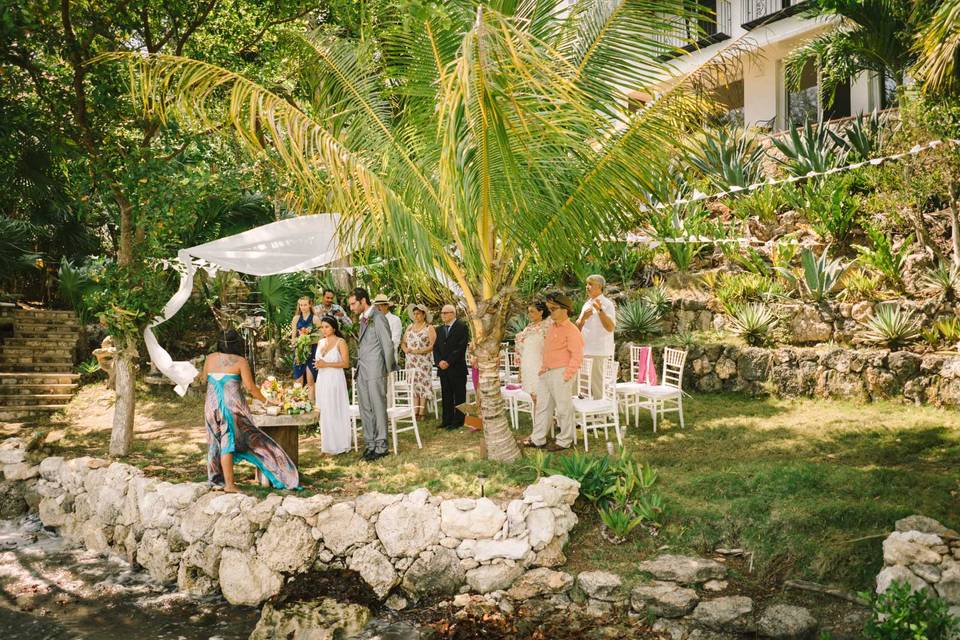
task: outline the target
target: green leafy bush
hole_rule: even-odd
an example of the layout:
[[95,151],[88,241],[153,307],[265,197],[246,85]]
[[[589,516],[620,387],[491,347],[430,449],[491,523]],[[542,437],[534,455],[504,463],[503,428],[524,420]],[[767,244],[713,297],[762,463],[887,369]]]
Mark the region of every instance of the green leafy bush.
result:
[[[706,233],[710,230],[706,210],[701,207],[685,208],[678,208],[674,207],[650,213],[649,222],[656,239],[663,243],[664,247],[679,272],[688,272],[694,261],[708,246],[704,243],[690,240]],[[686,240],[685,242],[668,242],[677,239]]]
[[638,526],[643,523],[644,518],[635,514],[634,510],[617,506],[598,507],[598,512],[601,520],[605,527],[614,535],[619,538],[624,539]]
[[894,250],[892,238],[875,226],[870,226],[865,230],[873,246],[853,245],[862,263],[880,273],[887,282],[899,290],[903,290],[902,272],[908,255],[912,246],[912,238],[908,236],[897,250]]
[[662,329],[662,319],[663,315],[657,305],[644,298],[640,297],[620,305],[617,310],[616,327],[616,332],[629,339],[638,339],[643,337],[660,333]]
[[912,312],[891,304],[882,304],[877,307],[872,317],[867,320],[864,324],[863,338],[868,342],[883,345],[892,349],[900,348],[920,338],[920,324]]
[[960,620],[950,614],[947,603],[925,590],[912,591],[911,586],[903,581],[894,581],[883,594],[872,596],[872,614],[864,629],[864,637],[869,640],[950,640],[960,629]]
[[954,317],[938,319],[931,327],[921,330],[921,338],[932,347],[936,348],[942,345],[955,345],[960,343],[960,318]]
[[61,263],[58,273],[58,291],[61,299],[73,309],[82,325],[89,322],[91,313],[84,300],[84,296],[93,284],[85,269],[75,267],[70,260],[64,259]]
[[748,272],[740,273],[723,273],[718,276],[713,288],[714,294],[724,308],[729,309],[744,303],[765,301],[784,294],[783,288],[772,278]]
[[755,217],[765,223],[775,222],[786,201],[784,194],[790,191],[788,187],[776,187],[767,185],[738,196],[728,204],[736,216],[741,219]]
[[766,346],[773,343],[773,333],[778,323],[778,317],[763,303],[748,303],[733,307],[730,311],[731,318],[730,327],[731,332],[744,340],[749,346]]
[[844,299],[849,301],[872,300],[878,299],[882,284],[880,276],[862,268],[854,268],[847,270],[841,281],[842,291],[841,295]]
[[726,189],[730,186],[746,187],[763,180],[762,166],[764,151],[753,135],[742,129],[705,131],[702,139],[698,139],[687,146],[686,157],[690,164],[709,180],[712,186],[718,189]]
[[841,243],[845,242],[856,227],[856,220],[859,205],[857,199],[851,192],[852,181],[846,178],[827,180],[812,180],[803,187],[790,192],[789,201],[792,206],[803,214],[820,237],[828,241]]
[[801,128],[790,128],[787,137],[773,138],[772,142],[776,149],[782,154],[783,158],[777,157],[777,160],[791,176],[805,176],[811,172],[823,172],[839,166],[844,159],[845,151],[837,148],[828,128],[820,123],[815,127],[809,121]]

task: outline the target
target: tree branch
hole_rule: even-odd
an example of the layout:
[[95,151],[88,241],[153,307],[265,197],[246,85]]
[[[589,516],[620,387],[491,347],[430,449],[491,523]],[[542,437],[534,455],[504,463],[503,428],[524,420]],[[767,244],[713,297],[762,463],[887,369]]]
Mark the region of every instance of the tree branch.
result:
[[291,16],[275,20],[267,23],[257,34],[247,41],[242,44],[240,48],[236,51],[236,55],[241,55],[250,51],[251,47],[260,42],[269,30],[275,27],[295,21],[307,15],[315,8],[311,7]]
[[204,23],[217,3],[217,0],[210,0],[205,7],[200,10],[194,20],[190,23],[185,31],[178,40],[175,49],[175,55],[182,55],[182,50],[186,43],[199,26]]

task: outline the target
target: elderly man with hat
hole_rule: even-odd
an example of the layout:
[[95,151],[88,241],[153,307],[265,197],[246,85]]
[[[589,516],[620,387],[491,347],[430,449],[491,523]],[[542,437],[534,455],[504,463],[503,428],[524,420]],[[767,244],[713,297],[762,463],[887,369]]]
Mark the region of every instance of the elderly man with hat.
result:
[[372,303],[386,318],[389,324],[392,342],[394,346],[395,357],[399,349],[402,337],[402,323],[399,317],[393,314],[390,309],[392,308],[393,304],[392,300],[384,293],[380,293],[373,299]]
[[[572,400],[576,385],[576,380],[583,358],[584,342],[579,330],[569,317],[573,304],[569,297],[561,293],[550,293],[545,301],[554,324],[546,331],[542,364],[538,383],[537,400],[533,431],[525,446],[558,451],[569,448],[575,441],[574,413]],[[556,411],[559,429],[555,442],[547,446],[546,441],[550,423]]]

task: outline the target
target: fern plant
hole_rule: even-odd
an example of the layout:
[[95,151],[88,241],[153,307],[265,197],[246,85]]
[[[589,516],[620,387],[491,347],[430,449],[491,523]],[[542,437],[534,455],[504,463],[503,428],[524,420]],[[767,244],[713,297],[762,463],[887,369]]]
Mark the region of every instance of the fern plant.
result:
[[686,154],[688,162],[710,181],[715,188],[725,190],[730,186],[746,187],[764,180],[762,165],[764,153],[763,148],[751,134],[743,129],[721,129],[705,132],[703,138],[687,145]]
[[815,128],[808,120],[802,128],[790,128],[787,138],[773,138],[772,143],[783,156],[775,159],[790,175],[801,177],[813,172],[824,172],[840,165],[845,157],[845,150],[839,149],[830,134],[830,129],[819,122]]
[[873,246],[853,245],[854,249],[858,252],[861,262],[879,272],[887,282],[898,290],[903,291],[902,273],[913,242],[910,236],[904,239],[898,250],[894,250],[892,238],[875,226],[870,226],[865,230]]
[[897,305],[878,305],[871,317],[864,324],[863,339],[870,343],[882,345],[892,349],[897,349],[917,340],[920,336],[920,323],[911,311],[903,309]]
[[660,333],[662,329],[662,314],[657,305],[642,297],[637,298],[619,306],[617,310],[616,332],[629,339],[636,339]]
[[730,328],[731,332],[744,340],[749,346],[766,346],[773,343],[773,333],[778,323],[778,318],[765,304],[755,303],[749,303],[736,306],[731,310],[731,317]]

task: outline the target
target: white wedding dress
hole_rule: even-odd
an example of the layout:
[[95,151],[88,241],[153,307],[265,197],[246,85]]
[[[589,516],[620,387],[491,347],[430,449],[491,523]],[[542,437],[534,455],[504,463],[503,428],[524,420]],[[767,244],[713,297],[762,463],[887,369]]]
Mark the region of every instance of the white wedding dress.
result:
[[[316,382],[316,403],[319,413],[319,420],[321,432],[321,452],[335,455],[349,451],[352,445],[349,405],[344,369],[324,367],[318,368]],[[323,355],[324,344],[318,345],[316,360],[331,363],[340,363],[340,351],[338,347],[331,348]]]

